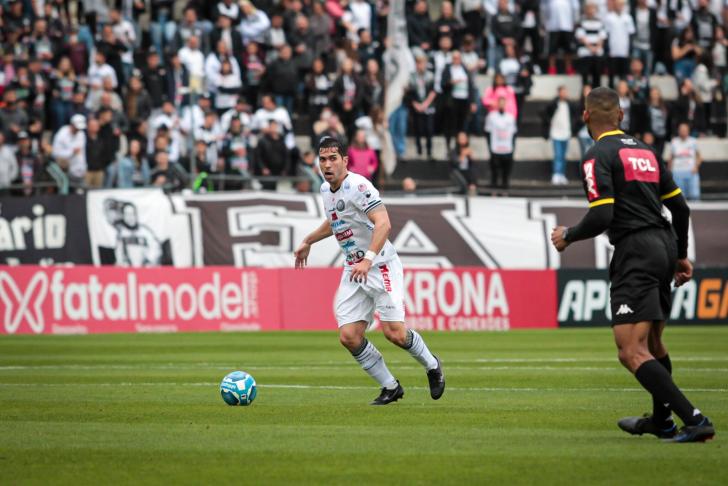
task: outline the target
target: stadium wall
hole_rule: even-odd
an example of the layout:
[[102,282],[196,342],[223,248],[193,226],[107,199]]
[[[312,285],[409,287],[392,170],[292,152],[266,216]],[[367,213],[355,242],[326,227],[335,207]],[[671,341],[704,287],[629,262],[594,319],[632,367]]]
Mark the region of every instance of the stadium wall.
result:
[[[158,189],[94,190],[85,195],[32,197],[26,198],[0,197],[0,264],[81,264],[135,266],[170,265],[180,267],[222,266],[276,268],[292,268],[294,247],[325,218],[318,195],[251,192],[192,195],[166,195]],[[484,267],[491,269],[607,269],[612,250],[605,236],[572,245],[566,253],[558,254],[550,243],[550,230],[557,225],[573,226],[587,210],[584,201],[449,196],[407,198],[385,198],[393,228],[390,236],[406,268]],[[699,268],[728,267],[728,202],[692,203],[689,255]],[[338,267],[343,264],[343,257],[336,241],[332,237],[316,245],[308,262],[313,267]]]

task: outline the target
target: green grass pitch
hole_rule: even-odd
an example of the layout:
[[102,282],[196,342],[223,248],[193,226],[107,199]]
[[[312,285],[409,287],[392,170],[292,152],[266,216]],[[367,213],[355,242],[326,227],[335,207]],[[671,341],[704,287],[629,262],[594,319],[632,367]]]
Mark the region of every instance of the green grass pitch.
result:
[[[678,383],[692,401],[714,420],[719,434],[707,444],[668,444],[651,437],[630,437],[616,428],[617,419],[651,410],[651,401],[631,376],[619,366],[609,329],[423,334],[431,349],[442,358],[449,388],[438,402],[430,400],[424,371],[407,353],[385,342],[380,332],[370,335],[405,388],[404,400],[385,407],[368,406],[379,390],[338,343],[335,333],[287,333],[55,336],[13,336],[0,338],[0,484],[506,484],[726,484],[728,417],[728,327],[670,327],[666,333]],[[252,373],[259,384],[258,397],[251,407],[228,407],[219,396],[218,383],[225,374],[238,368]]]

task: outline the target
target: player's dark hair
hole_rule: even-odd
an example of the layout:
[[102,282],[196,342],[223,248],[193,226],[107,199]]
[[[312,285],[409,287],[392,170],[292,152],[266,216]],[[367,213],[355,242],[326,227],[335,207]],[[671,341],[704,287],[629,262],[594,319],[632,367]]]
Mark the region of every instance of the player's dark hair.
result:
[[343,143],[339,140],[333,137],[325,136],[319,142],[318,151],[320,152],[322,149],[335,148],[336,150],[341,156],[343,159],[346,155],[346,149]]
[[586,98],[585,107],[594,123],[602,125],[614,125],[615,127],[619,125],[619,96],[616,91],[606,87],[597,87],[592,90]]

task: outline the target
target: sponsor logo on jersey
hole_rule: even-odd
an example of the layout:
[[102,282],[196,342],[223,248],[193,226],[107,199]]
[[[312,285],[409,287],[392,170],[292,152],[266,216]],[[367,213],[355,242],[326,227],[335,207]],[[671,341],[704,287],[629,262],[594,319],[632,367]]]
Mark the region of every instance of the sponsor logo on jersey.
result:
[[627,138],[623,138],[619,140],[626,145],[633,145],[631,146],[637,145],[636,141],[632,139]]
[[335,234],[335,236],[338,241],[342,241],[347,239],[353,236],[353,232],[350,228]]
[[659,167],[655,155],[651,150],[643,149],[620,149],[619,154],[623,166],[626,181],[636,181],[654,183],[659,183]]
[[588,198],[590,201],[599,198],[600,193],[598,189],[595,174],[595,159],[591,159],[583,162],[583,170],[585,183],[586,185]]
[[363,193],[366,192],[366,185],[364,184],[359,184],[357,187],[359,191]]
[[349,181],[346,181],[343,186],[344,190],[344,191],[348,191],[351,187],[351,185]]
[[336,221],[338,220],[338,216],[336,212],[334,211],[332,211],[331,214],[331,221]]
[[380,272],[382,276],[384,287],[386,292],[391,293],[392,291],[391,279],[390,277],[389,270],[386,264],[380,264],[379,266]]

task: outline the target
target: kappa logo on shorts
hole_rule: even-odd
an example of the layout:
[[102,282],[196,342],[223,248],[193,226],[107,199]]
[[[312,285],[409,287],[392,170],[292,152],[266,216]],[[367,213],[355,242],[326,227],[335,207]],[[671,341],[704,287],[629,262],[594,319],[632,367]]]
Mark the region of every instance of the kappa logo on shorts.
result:
[[621,304],[616,314],[616,315],[620,315],[633,314],[634,312],[628,305],[624,304]]

